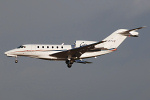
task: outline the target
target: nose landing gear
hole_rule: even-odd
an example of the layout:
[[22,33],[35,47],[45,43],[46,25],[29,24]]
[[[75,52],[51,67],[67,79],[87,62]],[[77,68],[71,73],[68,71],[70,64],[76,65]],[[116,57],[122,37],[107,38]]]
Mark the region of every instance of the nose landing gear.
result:
[[15,63],[18,63],[18,60],[15,60]]
[[15,58],[15,63],[18,63],[17,56]]

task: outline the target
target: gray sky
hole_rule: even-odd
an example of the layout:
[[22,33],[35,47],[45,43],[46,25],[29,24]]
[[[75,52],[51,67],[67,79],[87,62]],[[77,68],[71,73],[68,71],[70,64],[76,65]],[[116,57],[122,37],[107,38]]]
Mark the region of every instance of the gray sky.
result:
[[[150,51],[149,41],[150,33],[149,35],[150,20],[149,22],[150,14],[150,0],[125,0],[123,1],[117,0],[49,0],[0,0],[0,47],[1,45],[0,54],[0,100],[150,100],[150,56],[149,49]],[[22,57],[19,58],[19,63],[15,65],[14,58],[5,57],[4,52],[11,49],[12,49],[22,44],[32,44],[36,43],[45,44],[60,44],[64,42],[66,44],[73,44],[75,40],[81,39],[86,40],[94,40],[99,41],[106,37],[116,30],[120,28],[132,29],[141,26],[148,26],[145,29],[139,30],[140,34],[140,38],[129,38],[120,46],[116,52],[96,58],[90,59],[87,60],[93,62],[93,64],[86,65],[78,64],[74,64],[72,68],[69,70],[64,62],[48,61],[30,58]]]

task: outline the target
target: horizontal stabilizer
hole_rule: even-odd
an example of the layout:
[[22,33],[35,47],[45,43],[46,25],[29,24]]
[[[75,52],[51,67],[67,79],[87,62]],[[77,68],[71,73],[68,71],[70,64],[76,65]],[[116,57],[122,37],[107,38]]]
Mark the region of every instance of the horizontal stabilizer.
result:
[[146,27],[147,26],[142,26],[144,27],[141,27],[133,29],[127,30],[130,32],[131,31],[135,31]]
[[121,35],[134,37],[138,37],[138,34],[140,33],[136,32],[136,31],[140,29],[147,27],[145,26],[137,28],[124,31],[120,32]]

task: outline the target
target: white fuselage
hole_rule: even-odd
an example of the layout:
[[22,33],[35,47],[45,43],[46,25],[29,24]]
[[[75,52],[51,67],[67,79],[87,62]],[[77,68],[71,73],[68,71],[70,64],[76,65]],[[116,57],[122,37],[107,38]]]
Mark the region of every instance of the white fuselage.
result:
[[[29,57],[42,59],[49,60],[66,60],[66,58],[60,58],[49,56],[52,54],[64,51],[71,49],[76,48],[75,45],[48,45],[42,44],[44,45],[40,44],[26,44],[28,45],[23,45],[15,49],[5,52],[6,55],[9,56],[14,57],[21,56],[25,56]],[[81,55],[80,59],[88,58],[92,57],[96,57],[104,54],[110,53],[115,50],[104,50],[94,51],[95,50],[87,52],[82,55]]]

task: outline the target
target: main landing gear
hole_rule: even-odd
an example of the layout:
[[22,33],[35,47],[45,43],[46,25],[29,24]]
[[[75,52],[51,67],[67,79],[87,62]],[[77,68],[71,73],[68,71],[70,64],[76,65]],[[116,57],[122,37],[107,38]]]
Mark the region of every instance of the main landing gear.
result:
[[67,67],[70,68],[73,66],[71,65],[75,62],[72,60],[66,60]]

